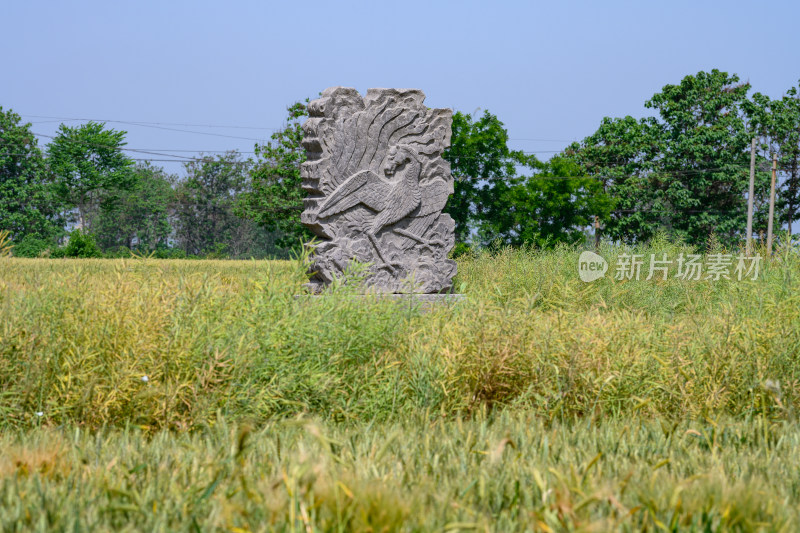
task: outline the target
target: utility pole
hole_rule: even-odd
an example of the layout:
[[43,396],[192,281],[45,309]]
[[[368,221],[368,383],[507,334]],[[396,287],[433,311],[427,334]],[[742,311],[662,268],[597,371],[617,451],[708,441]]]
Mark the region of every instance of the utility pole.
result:
[[777,164],[777,153],[773,153],[771,178],[770,193],[768,226],[767,245],[767,253],[770,257],[772,253],[773,231],[773,220],[774,216],[775,194],[776,178]]
[[595,245],[595,249],[599,249],[600,239],[600,227],[599,216],[595,215],[594,220]]
[[[790,244],[791,242],[793,218],[795,209],[794,199],[797,188],[789,186],[788,213],[788,234],[790,238]],[[791,164],[790,171],[790,179],[794,184],[798,176],[798,158],[794,157]]]
[[752,231],[753,213],[754,191],[755,160],[756,148],[756,140],[754,137],[751,141],[751,151],[750,174],[749,187],[748,204],[747,217],[746,240],[746,255],[750,258],[752,249]]

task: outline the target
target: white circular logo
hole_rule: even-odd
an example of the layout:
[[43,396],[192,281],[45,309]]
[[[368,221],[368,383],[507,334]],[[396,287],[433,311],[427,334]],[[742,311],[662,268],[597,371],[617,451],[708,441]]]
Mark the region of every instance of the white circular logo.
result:
[[604,276],[608,269],[608,263],[602,256],[590,251],[585,251],[580,254],[578,265],[578,271],[580,279],[585,282],[591,282],[604,277]]

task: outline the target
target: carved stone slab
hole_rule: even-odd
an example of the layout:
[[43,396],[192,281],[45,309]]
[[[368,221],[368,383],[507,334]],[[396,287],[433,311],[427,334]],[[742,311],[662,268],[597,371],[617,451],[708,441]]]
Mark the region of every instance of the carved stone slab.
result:
[[320,98],[311,102],[308,107],[310,117],[303,126],[307,160],[301,167],[304,189],[308,192],[301,219],[320,239],[312,255],[310,288],[316,293],[353,266],[354,261],[371,264],[364,285],[386,293],[436,293],[450,289],[457,265],[446,257],[454,244],[454,223],[451,216],[441,213],[454,186],[449,163],[442,158],[442,151],[450,145],[452,114],[449,109],[429,109],[423,105],[425,95],[418,89],[369,89],[364,98],[353,88],[334,87],[325,90]]

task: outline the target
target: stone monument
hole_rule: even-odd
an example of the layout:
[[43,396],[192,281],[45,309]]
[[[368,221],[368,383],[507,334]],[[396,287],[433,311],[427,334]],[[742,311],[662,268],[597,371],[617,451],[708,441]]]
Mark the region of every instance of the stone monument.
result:
[[457,264],[446,257],[454,244],[454,220],[441,212],[454,188],[449,163],[442,158],[443,150],[450,145],[452,114],[450,109],[429,109],[423,105],[425,96],[422,91],[413,89],[369,89],[364,98],[353,88],[334,87],[325,90],[320,98],[308,104],[309,118],[303,126],[307,160],[301,167],[304,188],[308,193],[300,220],[320,239],[312,254],[310,290],[319,292],[348,269],[354,260],[371,265],[364,281],[366,286],[387,293],[440,293],[450,289]]

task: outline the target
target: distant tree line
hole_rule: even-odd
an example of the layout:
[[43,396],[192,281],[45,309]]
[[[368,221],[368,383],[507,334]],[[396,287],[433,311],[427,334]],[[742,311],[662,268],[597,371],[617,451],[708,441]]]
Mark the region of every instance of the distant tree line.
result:
[[131,252],[166,257],[287,257],[289,250],[285,235],[278,230],[269,230],[235,212],[244,194],[251,190],[251,163],[235,152],[209,157],[200,156],[184,163],[185,176],[180,178],[149,162],[137,162],[125,154],[125,133],[94,122],[75,127],[61,125],[56,136],[43,152],[28,124],[23,124],[17,113],[0,109],[0,229],[9,231],[16,256],[129,256]]
[[[585,242],[596,219],[604,238],[629,243],[648,240],[659,232],[702,247],[711,235],[729,246],[741,243],[745,226],[751,138],[758,138],[754,230],[765,230],[771,153],[777,154],[781,179],[778,193],[777,222],[789,228],[800,215],[800,85],[776,100],[755,92],[735,75],[715,70],[685,77],[678,85],[667,85],[644,104],[656,114],[645,119],[604,117],[597,131],[546,161],[508,147],[508,134],[502,122],[488,110],[479,116],[454,113],[451,146],[445,153],[455,179],[455,191],[446,208],[456,222],[457,251],[493,244],[550,246]],[[192,158],[185,163],[185,176],[178,177],[151,163],[135,161],[124,152],[126,134],[93,121],[73,128],[62,124],[53,140],[42,150],[30,128],[14,111],[0,109],[0,231],[8,230],[16,255],[27,256],[154,254],[161,257],[283,257],[311,236],[299,222],[303,196],[299,167],[306,157],[300,143],[306,106],[299,102],[288,108],[287,124],[266,143],[255,145],[255,156],[246,159],[236,152]]]
[[[605,117],[594,134],[569,146],[547,161],[508,147],[508,135],[502,122],[488,111],[477,117],[458,112],[453,118],[451,147],[445,152],[455,178],[455,191],[446,208],[456,222],[457,249],[494,243],[548,247],[561,243],[578,244],[587,239],[595,221],[601,228],[602,238],[627,243],[646,241],[659,233],[703,248],[713,234],[714,240],[733,247],[741,243],[745,233],[751,138],[757,138],[754,233],[766,231],[770,154],[777,153],[780,176],[775,226],[790,228],[800,215],[800,86],[790,88],[783,97],[774,100],[760,93],[749,95],[752,86],[727,73],[714,70],[684,77],[678,85],[667,85],[644,104],[657,115],[642,119]],[[273,142],[261,148],[262,163],[252,175],[254,191],[245,194],[241,213],[267,227],[278,227],[290,234],[303,235],[298,215],[302,207],[299,167],[305,156],[299,144],[302,134],[299,119],[305,115],[305,107],[299,104],[290,109],[291,126],[273,136]]]
[[658,115],[637,120],[631,117],[604,119],[596,132],[579,143],[574,143],[563,152],[563,157],[577,164],[582,174],[596,178],[612,201],[611,212],[603,218],[605,236],[628,243],[647,240],[660,230],[689,243],[701,245],[712,234],[728,245],[740,244],[746,229],[746,197],[748,189],[751,139],[757,138],[754,229],[756,234],[766,229],[771,154],[776,152],[783,181],[778,193],[777,228],[786,223],[788,229],[798,219],[800,139],[800,102],[796,88],[790,88],[782,98],[773,100],[759,93],[748,96],[751,87],[736,76],[715,70],[685,77],[678,85],[667,85],[644,104]]

